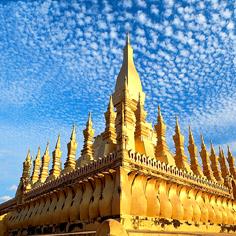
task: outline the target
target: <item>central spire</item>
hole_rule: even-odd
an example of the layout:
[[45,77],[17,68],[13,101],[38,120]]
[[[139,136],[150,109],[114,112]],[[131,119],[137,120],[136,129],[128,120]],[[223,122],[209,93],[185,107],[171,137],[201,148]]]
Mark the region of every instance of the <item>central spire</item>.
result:
[[123,61],[122,66],[118,75],[116,82],[115,91],[113,95],[113,99],[114,105],[115,105],[121,101],[121,98],[120,93],[121,95],[124,90],[125,84],[125,78],[127,78],[127,82],[128,88],[131,98],[138,102],[139,100],[139,96],[141,96],[141,99],[144,100],[145,95],[144,95],[140,78],[135,66],[133,58],[133,49],[130,43],[130,37],[128,33],[126,36],[126,44],[123,50]]

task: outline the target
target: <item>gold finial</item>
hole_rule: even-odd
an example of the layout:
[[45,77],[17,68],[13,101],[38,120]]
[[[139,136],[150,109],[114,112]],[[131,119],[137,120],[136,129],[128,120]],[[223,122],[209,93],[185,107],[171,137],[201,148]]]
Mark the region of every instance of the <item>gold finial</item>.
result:
[[229,172],[228,167],[227,167],[225,158],[223,150],[220,146],[219,149],[219,159],[221,170],[222,178],[223,176],[224,180],[226,180],[228,175],[229,175]]
[[30,153],[30,149],[28,149],[27,156],[26,157],[26,161],[30,161],[31,159]]
[[129,44],[130,44],[130,36],[129,32],[127,32],[126,37],[126,45]]
[[198,162],[198,159],[197,148],[195,144],[193,135],[191,129],[190,125],[189,127],[189,142],[188,149],[190,156],[190,167],[194,174],[199,175],[197,176],[201,176],[203,175],[202,171]]
[[176,123],[175,130],[177,134],[180,134],[180,128],[178,120],[178,116],[176,116]]
[[30,149],[28,149],[26,158],[23,164],[23,175],[22,175],[23,177],[28,179],[30,176],[31,159],[30,153]]
[[22,175],[20,179],[20,180],[16,193],[15,197],[17,198],[17,201],[19,201],[18,196],[22,195],[26,191],[30,190],[31,186],[30,179],[31,160],[30,154],[30,150],[28,149],[27,155],[25,161],[23,163],[23,170]]
[[49,142],[48,140],[46,147],[45,154],[43,155],[49,155]]
[[173,141],[174,139],[176,153],[175,154],[175,160],[176,166],[180,169],[185,169],[187,171],[191,172],[190,166],[189,165],[187,161],[187,156],[185,155],[184,148],[184,137],[181,133],[179,124],[177,115],[176,117],[176,121],[175,134],[173,136]]
[[86,128],[89,129],[87,130],[92,129],[92,117],[91,112],[89,112],[88,117],[87,123],[86,124]]
[[81,156],[79,160],[79,165],[82,166],[85,164],[87,164],[95,158],[93,156],[94,152],[93,147],[94,131],[92,125],[92,121],[91,114],[89,111],[89,115],[88,120],[86,126],[87,127],[83,130],[84,138],[84,143],[83,148],[81,151]]
[[177,115],[175,118],[175,126],[179,129],[180,129],[179,126],[179,120]]
[[74,123],[73,126],[70,140],[76,140],[76,127]]
[[214,147],[212,141],[210,141],[211,150],[210,155],[210,157],[209,157],[211,161],[211,168],[213,172],[213,174],[218,183],[223,184],[224,182],[223,177],[222,179],[221,173],[219,169],[218,162],[218,158],[215,153]]
[[45,152],[42,158],[42,165],[40,171],[39,178],[38,182],[39,180],[39,183],[41,183],[45,182],[48,176],[48,169],[50,160],[49,149],[49,142],[47,142],[47,144]]
[[200,135],[201,139],[201,148],[200,155],[202,160],[203,172],[205,176],[206,176],[208,180],[215,181],[216,181],[215,177],[214,176],[213,171],[210,164],[209,155],[206,148],[204,141],[203,135],[202,134]]
[[[116,134],[115,127],[116,111],[115,113],[114,108],[112,96],[110,96],[110,98],[107,110],[104,114],[105,116],[106,123],[105,130],[102,135],[103,136],[103,140],[106,140],[109,144],[112,143],[116,143]],[[109,150],[110,151],[114,151],[112,150],[111,150],[113,147],[112,145],[109,146],[112,146]]]
[[49,173],[50,173],[49,176],[48,176],[46,181],[52,180],[56,178],[60,175],[61,171],[61,157],[62,153],[60,149],[60,135],[59,133],[58,138],[56,144],[55,149],[52,153],[53,160],[52,161],[52,167]]
[[67,158],[65,163],[64,164],[64,168],[62,172],[65,173],[69,172],[75,169],[76,165],[76,152],[77,148],[76,133],[76,128],[74,123],[73,125],[72,132],[70,140],[68,144],[67,145],[67,150],[68,150],[67,154]]
[[115,111],[114,110],[114,106],[113,103],[112,96],[110,96],[108,107],[110,109],[107,109],[111,112]]
[[161,109],[159,104],[158,107],[158,115],[161,116]]
[[194,144],[194,139],[190,125],[189,127],[189,144]]
[[38,181],[40,172],[41,155],[41,150],[39,145],[36,157],[33,163],[33,170],[31,178],[31,183],[34,184]]
[[210,140],[210,145],[211,149],[214,149],[212,140]]
[[236,170],[234,162],[234,158],[231,151],[230,150],[229,146],[227,146],[228,150],[228,155],[227,159],[229,166],[229,170],[234,179],[236,179]]
[[232,153],[231,153],[229,145],[227,145],[228,155],[232,155]]
[[212,140],[210,140],[210,145],[211,153],[212,155],[216,155],[215,152],[215,151]]
[[210,140],[210,144],[211,152],[212,155],[215,155],[215,151],[214,148],[212,141],[213,140]]
[[158,105],[158,115],[157,120],[159,123],[163,122],[163,119],[161,111],[160,105]]
[[91,112],[89,112],[88,117],[87,126],[92,126],[92,117]]
[[56,144],[55,149],[60,149],[61,145],[60,139],[60,135],[59,133]]
[[201,146],[203,149],[207,149],[206,148],[203,136],[204,135],[200,134],[201,142]]

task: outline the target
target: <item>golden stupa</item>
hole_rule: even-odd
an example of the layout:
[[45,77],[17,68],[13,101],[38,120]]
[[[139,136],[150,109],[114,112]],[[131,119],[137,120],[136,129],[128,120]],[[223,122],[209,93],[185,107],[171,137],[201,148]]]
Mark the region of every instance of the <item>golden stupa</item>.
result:
[[[200,156],[202,160],[202,168],[199,163],[197,149],[191,129],[189,127],[189,140],[188,148],[190,159],[190,164],[184,149],[184,140],[177,118],[174,137],[175,154],[171,153],[167,145],[165,136],[166,126],[159,106],[156,124],[153,129],[151,124],[146,122],[146,113],[144,109],[145,95],[143,91],[140,79],[133,60],[133,50],[130,43],[128,34],[123,54],[123,63],[117,78],[115,90],[110,98],[105,116],[105,131],[95,137],[91,114],[83,131],[84,143],[79,159],[75,158],[77,146],[75,126],[73,128],[68,147],[67,159],[63,169],[61,163],[60,135],[50,158],[49,144],[41,159],[40,147],[33,163],[32,174],[31,169],[32,158],[29,151],[23,165],[23,173],[16,194],[14,198],[0,205],[0,235],[18,236],[23,235],[69,235],[73,232],[78,232],[72,235],[121,236],[190,235],[198,235],[236,232],[236,170],[233,157],[229,148],[227,159],[220,148],[218,157],[212,144],[210,153],[207,149],[202,135]],[[49,172],[50,160],[52,160],[52,168]]]

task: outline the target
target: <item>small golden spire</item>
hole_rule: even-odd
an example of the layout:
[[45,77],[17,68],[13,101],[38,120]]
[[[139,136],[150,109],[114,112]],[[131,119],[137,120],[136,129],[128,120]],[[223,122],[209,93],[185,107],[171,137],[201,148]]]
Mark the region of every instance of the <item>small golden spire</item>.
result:
[[109,101],[107,112],[108,110],[111,114],[112,113],[114,112],[114,108],[112,96],[110,96]]
[[163,118],[161,113],[161,109],[159,105],[158,106],[158,110],[157,123],[154,127],[157,135],[157,138],[155,150],[155,155],[156,159],[166,163],[170,165],[175,165],[175,161],[170,152],[166,142],[166,126]]
[[147,126],[146,119],[147,112],[145,111],[144,106],[141,99],[141,95],[139,93],[139,98],[136,111],[135,113],[136,119],[135,131],[135,135],[136,145],[135,149],[140,153],[146,154],[145,153],[143,145],[142,140],[149,137],[150,135],[150,131]]
[[236,170],[234,162],[234,158],[230,150],[229,146],[227,146],[228,150],[228,156],[227,160],[229,165],[229,168],[230,172],[234,179],[236,179]]
[[[115,144],[116,142],[115,122],[116,116],[116,112],[114,111],[114,107],[112,99],[112,96],[110,96],[110,98],[107,110],[104,114],[105,115],[106,125],[105,130],[102,136],[103,136],[103,140],[107,140],[107,142],[111,144]],[[109,152],[111,152],[113,148],[113,145],[110,149],[109,147]]]
[[203,135],[201,133],[201,148],[200,155],[202,159],[203,171],[204,175],[208,178],[206,179],[216,182],[216,180],[214,176],[213,172],[211,168],[208,154],[204,141]]
[[180,134],[180,128],[178,120],[178,117],[176,115],[176,123],[175,130],[177,134]]
[[181,133],[179,124],[178,119],[178,117],[176,117],[175,135],[173,135],[173,139],[175,144],[176,153],[175,154],[175,162],[176,166],[180,169],[183,169],[189,172],[191,172],[190,166],[189,165],[187,161],[187,157],[184,152],[184,137]]
[[72,130],[70,141],[67,145],[68,154],[67,155],[67,159],[65,163],[64,164],[64,168],[62,172],[65,173],[69,172],[75,169],[76,167],[76,152],[77,148],[76,133],[76,128],[74,123]]
[[211,167],[213,171],[214,176],[218,183],[223,184],[224,184],[224,180],[221,175],[221,173],[219,169],[218,162],[218,158],[215,153],[215,151],[211,140],[211,150],[210,157],[211,163]]
[[92,122],[91,113],[89,113],[89,117],[86,125],[86,129],[83,131],[84,137],[84,144],[83,148],[81,152],[81,156],[79,160],[79,165],[82,166],[89,163],[93,160],[94,160],[94,152],[93,147],[94,131],[92,126]]
[[21,176],[19,184],[15,195],[16,198],[19,203],[22,201],[22,197],[25,191],[27,191],[31,189],[30,177],[31,161],[30,150],[28,149],[27,155],[25,161],[23,163],[23,169],[22,176]]
[[42,158],[42,164],[39,177],[39,183],[41,183],[45,182],[48,176],[48,171],[50,159],[49,150],[49,143],[48,141],[45,152]]
[[35,159],[33,163],[33,172],[31,177],[31,181],[32,185],[36,183],[38,181],[39,177],[40,169],[41,161],[40,157],[41,159],[40,152],[40,147],[38,147],[38,151]]
[[73,126],[70,140],[76,140],[76,127],[74,123]]
[[227,178],[229,174],[229,172],[228,168],[226,164],[226,161],[224,155],[223,148],[222,150],[220,146],[219,149],[219,161],[221,169],[221,174],[226,183]]
[[46,181],[55,179],[60,175],[61,171],[61,157],[62,153],[60,149],[61,144],[60,143],[60,135],[58,135],[58,138],[56,144],[55,149],[52,154],[53,155],[53,159],[52,168],[50,171],[50,173],[47,179],[48,180]]
[[190,126],[189,127],[189,142],[188,149],[190,156],[190,167],[194,174],[199,176],[203,176],[203,175],[202,171],[198,162],[197,147],[195,144],[194,139]]
[[23,169],[22,178],[25,180],[29,180],[30,178],[31,161],[30,150],[31,149],[28,149],[27,155],[25,161],[23,163]]

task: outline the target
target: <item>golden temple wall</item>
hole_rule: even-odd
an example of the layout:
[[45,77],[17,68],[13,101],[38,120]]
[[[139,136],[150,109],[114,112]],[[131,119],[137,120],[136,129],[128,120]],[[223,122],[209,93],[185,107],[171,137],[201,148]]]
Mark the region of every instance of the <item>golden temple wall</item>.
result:
[[[127,157],[123,161],[122,165],[115,168],[110,168],[111,163],[120,163],[119,159],[116,155],[112,155],[90,165],[80,169],[77,174],[67,174],[63,176],[64,181],[58,179],[41,185],[27,193],[25,203],[19,206],[13,211],[8,214],[5,219],[9,232],[14,232],[15,229],[23,229],[53,225],[52,232],[71,231],[85,231],[96,230],[102,221],[109,218],[118,219],[127,231],[129,235],[136,235],[132,231],[142,232],[143,230],[160,231],[200,231],[219,232],[223,230],[234,230],[236,223],[236,203],[231,197],[226,187],[203,178],[194,175],[160,162],[130,151]],[[67,180],[71,184],[59,185]],[[101,170],[94,175],[93,169]]]
[[[121,202],[128,202],[129,207],[125,207],[121,209],[121,218],[125,227],[128,232],[134,230],[138,231],[147,230],[158,230],[187,232],[191,231],[200,232],[219,232],[224,229],[223,225],[227,228],[233,230],[236,227],[230,227],[236,224],[236,202],[230,196],[226,188],[221,185],[216,185],[206,179],[195,176],[184,171],[179,170],[175,167],[168,166],[167,164],[152,160],[140,154],[130,152],[129,158],[133,161],[129,164],[134,168],[126,168],[121,171],[125,184],[125,193],[121,197]],[[199,189],[193,186],[196,182],[200,183]],[[176,181],[173,181],[173,175],[177,176]],[[141,171],[138,166],[142,167]]]

